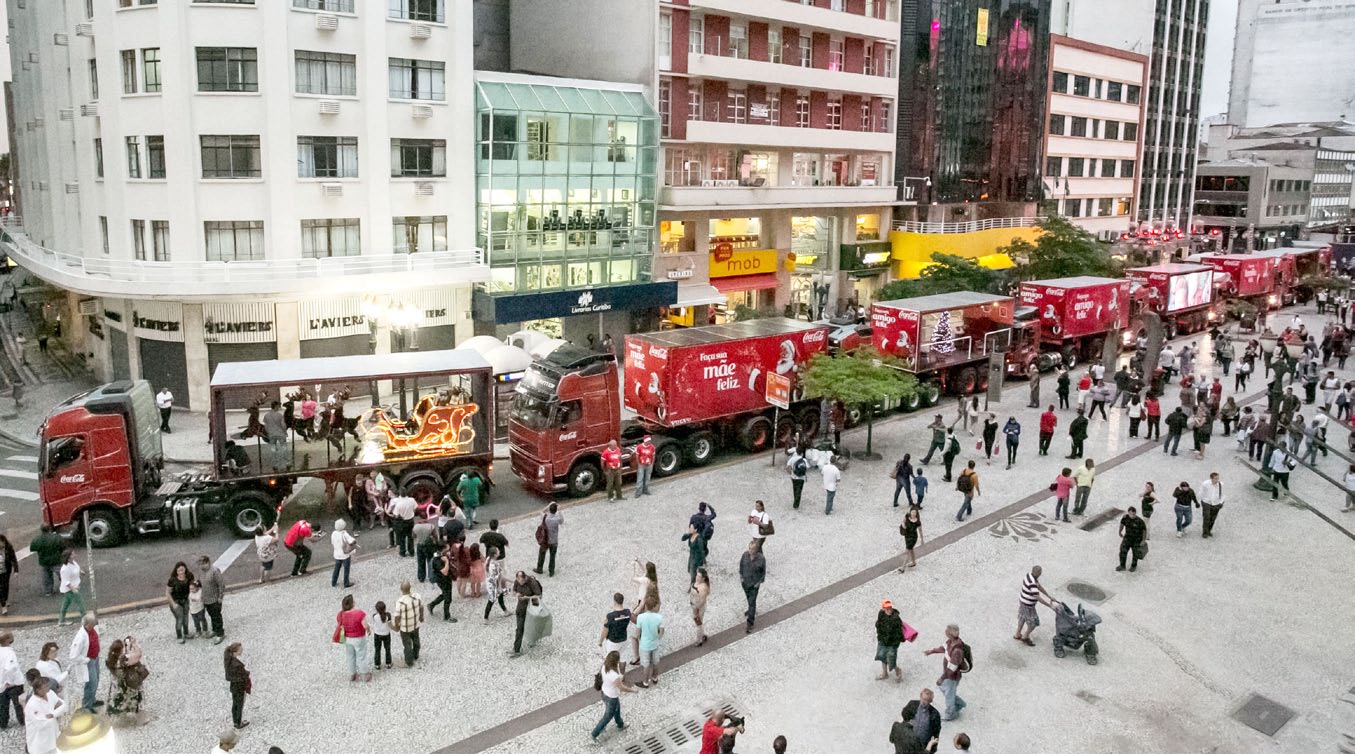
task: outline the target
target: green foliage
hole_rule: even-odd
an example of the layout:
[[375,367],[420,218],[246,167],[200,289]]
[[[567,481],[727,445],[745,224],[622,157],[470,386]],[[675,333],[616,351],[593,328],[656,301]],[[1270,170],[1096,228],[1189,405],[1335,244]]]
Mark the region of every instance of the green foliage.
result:
[[947,254],[935,254],[932,258],[933,264],[923,269],[919,278],[915,280],[898,280],[882,286],[876,300],[885,301],[966,290],[989,293],[997,293],[1004,287],[1005,277],[1002,272],[979,266],[974,260]]
[[734,320],[740,322],[760,318],[766,316],[764,313],[753,307],[743,304],[737,304],[734,310]]
[[917,383],[914,377],[894,367],[901,365],[897,358],[882,355],[867,346],[850,352],[831,356],[820,354],[813,357],[802,376],[804,388],[808,395],[827,397],[832,400],[840,400],[849,405],[872,406],[878,403],[910,397],[915,394]]
[[1320,289],[1345,289],[1350,287],[1349,281],[1337,277],[1318,274],[1311,274],[1304,276],[1298,280],[1298,287],[1306,288],[1313,291]]
[[1081,276],[1122,277],[1121,265],[1111,258],[1109,250],[1090,233],[1078,227],[1062,216],[1051,215],[1040,220],[1038,224],[1042,231],[1034,243],[1019,238],[998,250],[1018,262],[1018,274],[1022,279],[1035,280]]

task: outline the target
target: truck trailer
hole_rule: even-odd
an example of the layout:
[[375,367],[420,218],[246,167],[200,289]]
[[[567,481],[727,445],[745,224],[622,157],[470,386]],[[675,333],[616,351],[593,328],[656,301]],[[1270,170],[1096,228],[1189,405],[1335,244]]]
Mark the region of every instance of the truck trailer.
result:
[[1175,263],[1127,269],[1126,275],[1133,284],[1131,293],[1136,309],[1130,332],[1136,334],[1143,329],[1140,313],[1153,312],[1161,317],[1166,337],[1171,338],[1177,334],[1202,331],[1219,316],[1215,307],[1213,277],[1213,268],[1207,265]]
[[[875,303],[872,309],[872,338],[877,351],[899,357],[904,370],[918,377],[918,394],[923,405],[934,404],[942,393],[965,394],[986,388],[988,371],[986,364],[991,352],[1006,351],[1009,365],[1020,358],[1011,347],[1022,340],[1014,337],[1014,301],[1011,297],[963,291]],[[1037,345],[1026,340],[1028,348]]]
[[1276,261],[1274,257],[1257,254],[1203,254],[1198,256],[1199,263],[1212,267],[1215,271],[1216,288],[1224,297],[1240,299],[1250,302],[1262,311],[1279,307],[1279,297],[1272,295],[1276,288]]
[[1131,304],[1130,293],[1131,283],[1127,280],[1087,276],[1022,282],[1019,293],[1022,308],[1031,307],[1034,311],[1031,317],[1039,324],[1042,359],[1038,364],[1043,372],[1059,363],[1072,370],[1081,361],[1100,360],[1107,337],[1116,337],[1116,332],[1125,330],[1129,325]]

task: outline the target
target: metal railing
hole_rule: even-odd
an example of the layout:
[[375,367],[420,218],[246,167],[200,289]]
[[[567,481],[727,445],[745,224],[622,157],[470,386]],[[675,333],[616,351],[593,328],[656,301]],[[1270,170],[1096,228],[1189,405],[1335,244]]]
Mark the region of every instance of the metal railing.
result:
[[1035,217],[1012,217],[953,223],[941,223],[906,221],[897,221],[893,223],[893,230],[913,233],[946,234],[965,233],[995,229],[1035,227],[1041,218]]

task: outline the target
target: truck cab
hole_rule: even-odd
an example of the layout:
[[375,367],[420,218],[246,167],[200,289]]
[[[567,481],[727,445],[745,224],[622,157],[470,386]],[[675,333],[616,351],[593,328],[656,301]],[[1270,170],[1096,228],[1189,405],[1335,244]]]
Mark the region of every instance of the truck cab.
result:
[[1015,310],[1011,330],[1011,340],[1005,355],[1005,373],[1008,378],[1025,377],[1031,364],[1035,364],[1041,373],[1048,371],[1061,362],[1061,356],[1056,352],[1042,352],[1040,348],[1040,330],[1037,310],[1033,307],[1019,307]]

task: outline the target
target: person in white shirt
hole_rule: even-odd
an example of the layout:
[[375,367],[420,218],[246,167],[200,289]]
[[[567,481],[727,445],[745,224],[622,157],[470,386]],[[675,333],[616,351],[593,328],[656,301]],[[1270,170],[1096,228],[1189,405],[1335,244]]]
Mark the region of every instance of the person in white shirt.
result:
[[1349,512],[1355,510],[1355,464],[1351,464],[1343,478],[1343,484],[1347,492],[1346,500],[1341,512]]
[[65,702],[51,688],[47,678],[41,676],[33,683],[33,692],[24,708],[26,741],[28,754],[54,754],[58,751],[57,742],[60,731],[60,718],[66,709]]
[[825,515],[831,514],[837,489],[841,476],[841,471],[835,462],[839,459],[835,455],[830,457],[828,461],[821,469],[826,499]]
[[1224,503],[1224,495],[1219,473],[1213,471],[1206,480],[1202,482],[1197,492],[1197,498],[1202,508],[1203,525],[1202,538],[1210,538],[1212,534],[1212,529],[1219,513]]
[[765,510],[765,506],[763,500],[757,500],[747,519],[748,526],[753,543],[757,545],[759,552],[763,551],[767,534],[763,533],[762,528],[770,523],[771,519]]
[[42,648],[39,659],[33,667],[45,678],[50,682],[52,690],[58,693],[62,690],[61,686],[64,682],[68,674],[56,658],[59,656],[59,645],[55,642],[46,642]]
[[350,577],[352,552],[358,547],[355,537],[347,531],[347,522],[342,518],[336,520],[331,536],[334,564],[331,579],[331,587],[337,587],[340,573],[342,571],[345,589],[353,586]]
[[415,547],[413,537],[413,531],[417,510],[417,501],[412,497],[404,495],[392,497],[390,507],[392,519],[392,526],[401,557],[411,557],[415,555]]
[[69,689],[68,696],[73,698],[76,687],[83,687],[81,707],[87,711],[93,711],[95,707],[103,703],[96,700],[100,676],[99,635],[96,616],[91,613],[84,616],[83,623],[77,630],[72,640],[68,654],[68,659],[70,666],[68,673]]
[[601,692],[604,703],[604,714],[591,733],[591,738],[595,744],[610,722],[614,721],[619,729],[625,729],[625,724],[621,715],[619,692],[632,692],[636,689],[625,682],[619,651],[610,651],[606,657],[600,674],[601,680]]
[[156,394],[155,401],[160,413],[161,421],[160,431],[164,433],[172,433],[168,423],[172,412],[173,396],[172,392],[166,387],[162,387],[160,391]]
[[0,730],[9,727],[10,710],[12,706],[18,724],[24,725],[25,721],[24,709],[19,699],[24,689],[24,676],[16,653],[12,647],[14,637],[11,631],[2,631],[0,635]]
[[60,591],[63,596],[63,601],[59,616],[58,626],[67,625],[66,614],[73,604],[77,606],[76,615],[84,615],[85,609],[81,592],[81,568],[75,560],[71,551],[67,550],[63,555],[63,563],[60,569]]
[[218,739],[218,745],[214,748],[210,754],[228,754],[233,751],[238,743],[239,737],[235,730],[227,729],[219,734]]

